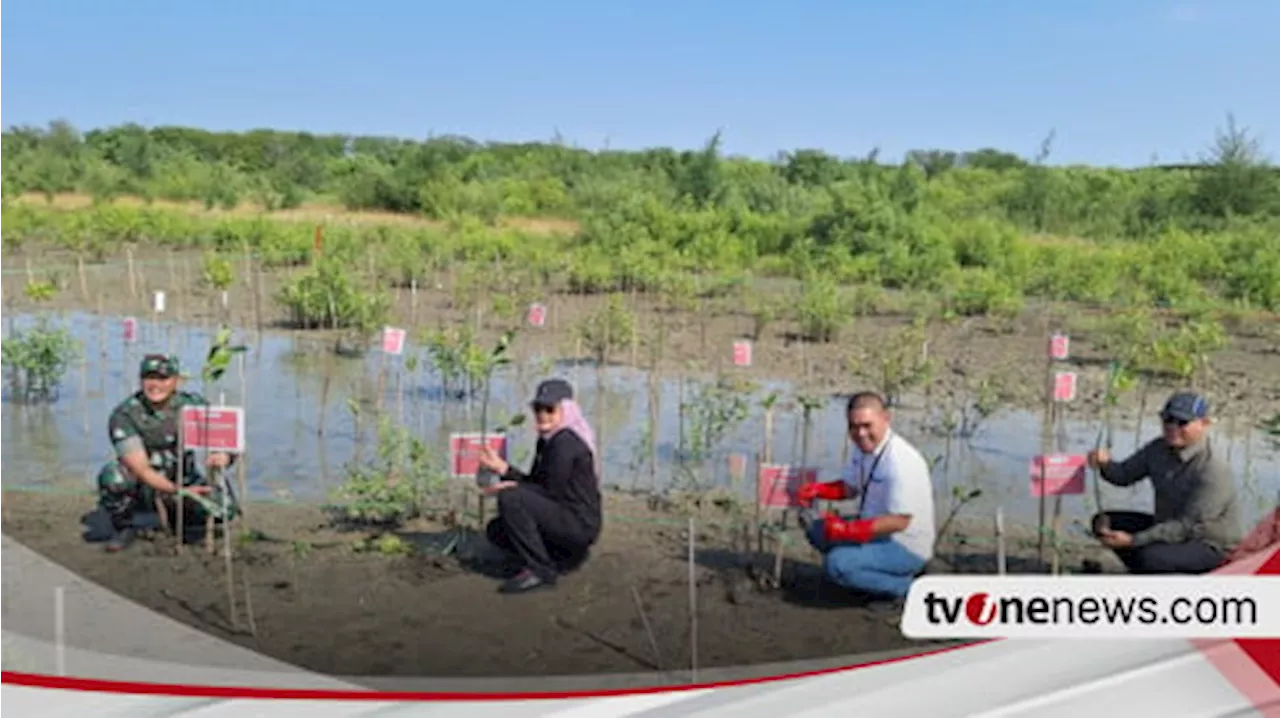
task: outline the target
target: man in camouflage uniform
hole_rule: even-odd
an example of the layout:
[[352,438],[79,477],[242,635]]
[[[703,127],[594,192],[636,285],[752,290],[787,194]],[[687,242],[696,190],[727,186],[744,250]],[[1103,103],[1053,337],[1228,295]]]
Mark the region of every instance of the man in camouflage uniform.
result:
[[[107,551],[116,552],[127,548],[135,537],[135,514],[155,511],[155,497],[164,496],[170,517],[175,516],[178,470],[178,443],[179,421],[182,409],[189,406],[207,406],[209,402],[200,394],[178,390],[182,376],[177,358],[155,354],[144,357],[140,367],[141,388],[114,408],[108,421],[108,431],[117,458],[103,466],[98,475],[99,505],[110,518],[112,535],[106,546]],[[188,450],[183,458],[182,484],[190,494],[209,499],[207,505],[185,513],[184,522],[192,528],[203,525],[206,510],[221,506],[221,498],[197,468],[194,452]],[[231,455],[211,451],[205,464],[211,468],[225,468],[232,463]]]

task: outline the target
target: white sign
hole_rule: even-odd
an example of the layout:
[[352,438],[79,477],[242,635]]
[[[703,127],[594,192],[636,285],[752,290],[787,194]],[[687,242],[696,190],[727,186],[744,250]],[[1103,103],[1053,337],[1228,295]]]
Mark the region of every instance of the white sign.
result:
[[153,311],[157,313],[162,313],[165,311],[166,301],[165,293],[162,291],[156,291],[153,296]]
[[976,639],[991,638],[1135,640],[1213,638],[1280,638],[1280,575],[1124,576],[925,576],[912,583],[901,624],[904,635],[914,639]]

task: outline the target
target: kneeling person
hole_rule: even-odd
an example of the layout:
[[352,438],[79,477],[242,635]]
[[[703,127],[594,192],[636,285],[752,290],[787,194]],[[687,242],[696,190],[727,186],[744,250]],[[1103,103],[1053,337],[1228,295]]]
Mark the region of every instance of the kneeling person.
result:
[[[140,516],[155,511],[156,496],[165,496],[172,516],[178,503],[171,500],[178,492],[178,438],[181,413],[184,407],[209,405],[202,395],[178,390],[181,376],[178,360],[164,355],[149,355],[142,360],[140,368],[141,389],[114,408],[108,420],[108,430],[117,458],[103,466],[97,475],[99,506],[110,519],[111,535],[105,549],[114,552],[127,548],[133,540]],[[201,524],[208,512],[219,514],[221,501],[196,465],[194,452],[188,450],[183,457],[182,483],[190,494],[206,498],[198,511],[184,513],[184,518],[193,528]],[[206,463],[210,467],[222,468],[231,465],[231,457],[227,453],[211,452]]]
[[1093,517],[1093,533],[1135,574],[1204,574],[1222,566],[1239,540],[1239,507],[1229,464],[1209,440],[1209,404],[1202,395],[1191,392],[1180,392],[1170,397],[1161,411],[1162,433],[1124,461],[1114,461],[1106,449],[1089,453],[1089,461],[1103,479],[1116,486],[1127,487],[1149,478],[1155,497],[1153,514],[1130,511],[1109,511]]
[[911,584],[932,557],[935,535],[933,489],[928,463],[915,447],[891,429],[889,412],[880,396],[869,392],[855,395],[849,402],[847,414],[849,436],[857,448],[841,481],[808,484],[801,488],[798,499],[806,507],[815,499],[835,500],[860,499],[859,515],[848,520],[832,512],[810,523],[807,534],[812,547],[824,554],[824,572],[834,583],[890,600],[894,608],[906,597]]
[[481,449],[480,465],[501,477],[501,481],[483,491],[497,497],[499,515],[487,525],[486,534],[489,541],[522,564],[522,570],[502,585],[501,592],[521,593],[555,584],[559,576],[582,565],[601,532],[603,522],[602,501],[595,464],[596,448],[594,434],[573,397],[572,387],[564,380],[552,379],[541,383],[531,404],[538,433],[534,461],[528,473],[515,469],[489,448]]

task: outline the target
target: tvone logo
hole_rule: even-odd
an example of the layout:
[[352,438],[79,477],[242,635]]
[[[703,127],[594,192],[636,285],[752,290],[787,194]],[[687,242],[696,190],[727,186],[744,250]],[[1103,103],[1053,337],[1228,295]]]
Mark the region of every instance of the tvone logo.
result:
[[954,624],[962,620],[966,620],[973,625],[983,627],[992,624],[1000,614],[999,601],[986,592],[977,592],[964,597],[942,597],[931,591],[924,596],[926,618],[929,622]]
[[983,626],[990,624],[996,617],[998,608],[996,601],[992,599],[988,593],[982,592],[970,595],[965,601],[965,613],[968,620],[976,625]]

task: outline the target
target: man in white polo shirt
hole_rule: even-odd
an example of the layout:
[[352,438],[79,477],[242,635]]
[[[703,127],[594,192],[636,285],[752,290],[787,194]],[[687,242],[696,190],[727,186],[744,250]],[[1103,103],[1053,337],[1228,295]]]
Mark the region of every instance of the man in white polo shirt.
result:
[[857,498],[858,514],[847,519],[829,511],[821,518],[810,522],[807,532],[810,544],[824,555],[823,567],[826,575],[836,584],[891,600],[891,607],[900,605],[912,583],[932,557],[936,531],[932,479],[928,463],[917,449],[891,429],[889,412],[881,396],[869,391],[852,396],[847,411],[849,437],[857,448],[841,480],[824,483],[813,482],[799,488],[798,498],[806,508],[816,499],[839,501]]

